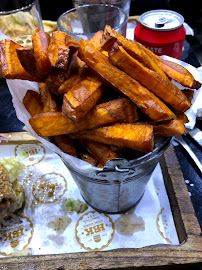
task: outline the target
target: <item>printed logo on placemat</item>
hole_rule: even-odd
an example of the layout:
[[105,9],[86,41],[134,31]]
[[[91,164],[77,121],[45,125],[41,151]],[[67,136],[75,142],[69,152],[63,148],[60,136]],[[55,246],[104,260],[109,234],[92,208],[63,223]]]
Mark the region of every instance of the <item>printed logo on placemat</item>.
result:
[[25,249],[27,247],[31,240],[33,235],[33,225],[32,223],[27,217],[23,216],[18,216],[19,220],[12,218],[8,220],[4,221],[4,225],[1,228],[0,233],[0,237],[1,247],[0,254],[5,256],[12,255],[12,253],[14,253],[16,249],[21,250]]
[[44,159],[45,153],[45,149],[42,145],[38,144],[20,144],[22,145],[17,145],[15,148],[15,156],[18,157],[24,152],[26,153],[27,157],[26,157],[21,161],[24,165],[28,166],[32,166],[39,163],[40,162]]
[[78,242],[84,249],[97,251],[106,248],[111,242],[114,236],[115,228],[114,229],[114,224],[112,220],[109,215],[96,212],[97,211],[91,211],[86,213],[80,217],[76,224],[75,231],[75,235]]
[[60,174],[52,172],[53,173],[48,173],[43,175],[39,178],[34,181],[32,191],[33,195],[38,202],[43,203],[51,203],[55,202],[61,198],[63,196],[67,189],[67,183],[65,178]]

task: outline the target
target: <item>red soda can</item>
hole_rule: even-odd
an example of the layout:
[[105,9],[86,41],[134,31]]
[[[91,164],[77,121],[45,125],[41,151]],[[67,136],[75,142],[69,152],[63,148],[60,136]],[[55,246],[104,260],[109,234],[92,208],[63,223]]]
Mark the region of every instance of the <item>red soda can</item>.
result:
[[176,12],[168,10],[161,9],[157,10],[153,10],[143,13],[140,17],[139,22],[135,29],[134,34],[134,39],[149,49],[153,52],[158,55],[166,55],[170,56],[174,58],[180,59],[181,57],[182,50],[186,33],[185,29],[183,25],[184,20],[183,16]]

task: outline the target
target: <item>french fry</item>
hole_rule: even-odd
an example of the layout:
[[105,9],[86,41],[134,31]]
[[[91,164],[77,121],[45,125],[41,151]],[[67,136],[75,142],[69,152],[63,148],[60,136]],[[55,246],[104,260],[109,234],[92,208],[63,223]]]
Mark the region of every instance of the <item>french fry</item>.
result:
[[80,153],[80,156],[81,160],[82,160],[89,163],[90,164],[94,166],[97,166],[98,165],[98,161],[96,159],[92,154],[88,153]]
[[81,140],[81,143],[84,147],[89,152],[104,166],[107,161],[118,157],[118,155],[112,150],[110,146],[106,145],[105,144],[94,141],[88,140]]
[[101,46],[104,50],[108,50],[108,43],[110,46],[115,42],[116,42],[126,50],[132,57],[136,59],[144,65],[152,70],[153,70],[165,77],[166,77],[165,73],[162,70],[150,56],[141,49],[139,47],[136,42],[127,39],[114,30],[108,25],[107,24],[104,30],[104,33],[101,40]]
[[48,56],[48,46],[50,41],[50,37],[49,34],[45,33],[44,31],[37,28],[33,34],[32,37],[32,41],[34,50],[34,54],[36,63],[37,70],[40,75],[44,77],[45,76],[50,72],[52,68]]
[[177,82],[186,87],[188,87],[194,89],[198,89],[201,87],[201,83],[195,80],[192,74],[186,69],[184,67],[170,61],[164,60],[160,61],[158,61],[159,66],[161,67],[168,76]]
[[183,92],[185,96],[186,96],[190,103],[191,103],[194,95],[194,90],[188,89],[184,89]]
[[83,72],[84,69],[87,69],[87,65],[78,57],[78,51],[74,52],[76,53],[70,55],[70,57],[67,69],[67,77],[71,76],[73,74]]
[[68,92],[71,88],[77,85],[82,81],[84,80],[87,75],[88,70],[86,66],[85,66],[81,68],[79,72],[76,73],[69,76],[69,78],[62,83],[59,88],[58,91],[61,95],[63,95]]
[[43,112],[51,112],[60,111],[60,107],[59,107],[57,98],[48,90],[46,83],[39,83],[39,89],[41,94],[41,98],[43,106]]
[[43,113],[36,115],[29,120],[30,124],[37,134],[43,137],[72,133],[80,130],[96,128],[97,127],[114,123],[128,123],[136,121],[138,117],[137,114],[137,109],[135,105],[129,100],[125,98],[120,98],[115,100],[97,105],[87,114],[85,118],[81,120],[78,124],[74,124],[71,120],[64,116],[63,116],[62,112],[51,112]]
[[38,79],[37,78],[32,76],[28,73],[25,70],[21,64],[18,58],[16,50],[18,48],[23,48],[22,46],[16,43],[11,40],[4,40],[0,41],[0,52],[1,68],[2,74],[4,78],[9,79],[18,79],[34,81]]
[[55,143],[63,152],[73,156],[76,157],[78,157],[78,155],[76,147],[74,141],[67,136],[65,135],[59,135],[57,136],[53,136],[52,138]]
[[56,95],[60,95],[59,91],[58,91],[60,86],[68,77],[68,75],[66,71],[61,69],[56,69],[54,70],[48,74],[45,80],[45,82],[49,91]]
[[66,44],[70,50],[70,54],[74,54],[78,49],[79,47],[79,43],[72,38],[73,37],[67,36],[66,40]]
[[27,90],[27,91],[22,101],[25,107],[29,113],[33,116],[35,115],[43,112],[43,106],[41,102],[41,95],[35,91],[33,90]]
[[175,111],[176,119],[176,120],[180,120],[185,124],[189,122],[189,120],[186,114],[182,112]]
[[70,49],[66,46],[67,33],[59,31],[54,31],[52,34],[48,47],[48,57],[52,66],[58,68],[64,69],[64,71],[67,67],[69,58],[69,53]]
[[[187,87],[194,89],[198,89],[201,87],[201,83],[195,80],[193,76],[187,69],[180,65],[171,61],[164,60],[162,61],[163,65],[161,65],[161,68],[165,70],[165,73],[173,79],[180,83],[184,86]],[[167,68],[168,67],[170,68]]]
[[201,87],[201,83],[195,80],[193,76],[187,69],[180,65],[176,63],[162,59],[151,51],[143,46],[142,44],[138,43],[139,48],[140,48],[146,52],[159,66],[168,76],[177,82],[184,86],[189,88],[198,89]]
[[138,61],[130,56],[123,48],[116,43],[114,43],[112,47],[109,51],[109,57],[112,63],[130,76],[138,81],[157,96],[161,98],[162,100],[175,109],[182,112],[186,111],[191,105],[181,90],[167,78],[164,77],[158,73],[154,71],[149,69],[142,64]]
[[113,88],[121,92],[127,96],[146,114],[153,120],[158,122],[159,121],[174,119],[175,117],[174,113],[158,98],[152,93],[138,82],[125,73],[114,66],[109,62],[108,58],[99,51],[90,43],[80,39],[79,56],[93,71],[97,73],[98,77],[109,84]]
[[89,43],[90,41],[99,51],[101,48],[101,39],[103,35],[103,31],[101,30],[97,32],[89,39]]
[[154,137],[155,136],[164,136],[166,137],[186,134],[186,129],[183,122],[180,120],[169,120],[171,121],[167,121],[159,123],[154,122],[142,123],[138,122],[138,124],[147,124],[152,126],[153,128]]
[[16,50],[18,58],[21,64],[27,73],[29,73],[35,80],[39,82],[42,81],[42,77],[38,72],[36,67],[36,63],[34,55],[34,51],[33,48],[29,48],[26,47],[22,48],[17,48]]
[[62,86],[63,83],[74,74],[80,74],[82,78],[82,74],[87,74],[88,70],[87,65],[77,57],[77,53],[72,54],[74,55],[70,55],[70,57],[68,65],[67,70],[57,69],[54,70],[48,74],[45,80],[45,81],[50,92],[51,92],[56,95],[64,94],[66,87],[64,86],[60,93],[59,89],[61,85]]
[[101,81],[96,77],[94,75],[90,74],[82,81],[70,89],[69,90],[65,95],[64,93],[63,100],[62,111],[65,116],[69,118],[74,122],[78,122],[94,107],[97,102],[101,99],[103,90],[103,85]]
[[106,144],[113,144],[119,146],[123,146],[131,148],[140,151],[145,152],[149,152],[153,151],[154,140],[153,133],[153,128],[151,125],[121,124],[115,124],[110,126],[100,127],[95,129],[82,131],[72,134],[71,137],[76,139],[81,138],[79,139],[84,139],[91,140]]

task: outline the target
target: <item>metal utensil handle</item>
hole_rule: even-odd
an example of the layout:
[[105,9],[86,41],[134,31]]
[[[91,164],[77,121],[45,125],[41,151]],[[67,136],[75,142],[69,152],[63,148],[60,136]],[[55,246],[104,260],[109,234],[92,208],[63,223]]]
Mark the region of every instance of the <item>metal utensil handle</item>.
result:
[[195,142],[197,142],[202,148],[202,131],[197,128],[193,128],[195,129],[188,131],[188,135],[192,137],[191,138],[195,140]]
[[178,136],[173,140],[175,140],[184,147],[184,148],[188,153],[195,163],[202,174],[202,167],[201,163],[198,159],[194,153],[184,140],[179,136]]

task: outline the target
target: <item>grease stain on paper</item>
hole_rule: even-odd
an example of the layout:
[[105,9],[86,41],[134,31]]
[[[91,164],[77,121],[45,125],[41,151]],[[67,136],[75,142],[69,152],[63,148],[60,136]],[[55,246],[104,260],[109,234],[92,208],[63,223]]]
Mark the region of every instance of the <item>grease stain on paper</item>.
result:
[[159,212],[156,219],[156,223],[159,234],[169,243],[172,244],[171,240],[169,238],[165,236],[161,229],[160,224],[160,216],[162,216],[163,223],[164,227],[164,230],[167,230],[168,226],[167,222],[166,215],[163,215],[163,211],[166,209],[162,208]]
[[115,222],[115,228],[118,233],[122,235],[129,236],[133,235],[136,232],[145,230],[145,225],[144,220],[139,215],[139,218],[136,214],[132,213],[125,213],[127,214],[122,214]]

